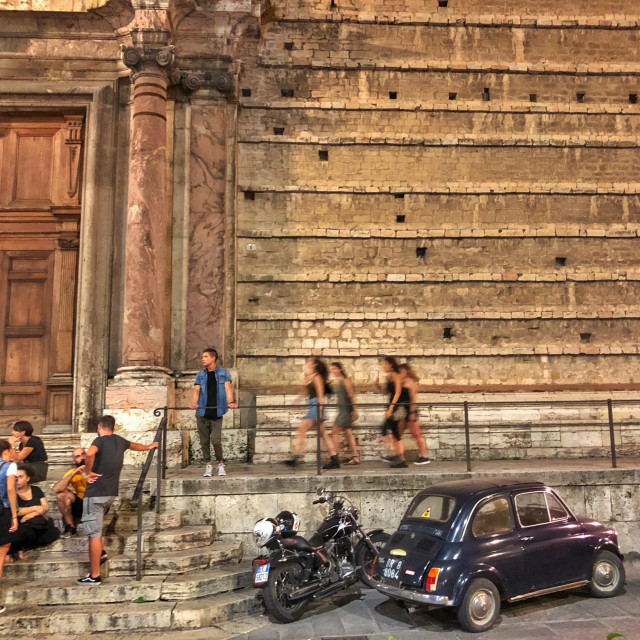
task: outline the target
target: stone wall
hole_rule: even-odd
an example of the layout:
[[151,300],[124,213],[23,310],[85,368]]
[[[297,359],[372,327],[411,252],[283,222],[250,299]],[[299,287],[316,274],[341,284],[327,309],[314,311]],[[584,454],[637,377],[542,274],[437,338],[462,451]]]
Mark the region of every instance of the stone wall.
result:
[[[365,529],[382,527],[388,531],[395,530],[409,502],[417,492],[433,484],[470,477],[495,476],[496,472],[468,474],[450,469],[439,473],[412,472],[381,476],[380,470],[368,474],[332,476],[296,476],[227,478],[224,484],[187,478],[174,478],[166,481],[164,502],[168,510],[182,510],[185,524],[215,523],[217,533],[223,538],[239,538],[244,541],[246,558],[256,552],[251,533],[255,522],[262,517],[272,517],[283,509],[295,511],[300,516],[302,533],[310,534],[327,511],[322,506],[312,505],[318,487],[346,495],[356,506]],[[550,466],[539,465],[534,477],[555,488],[575,514],[590,517],[609,524],[617,530],[622,551],[629,560],[636,558],[640,542],[640,499],[639,472],[631,470],[558,470]],[[497,471],[501,475],[531,477],[531,471],[524,468],[520,471]]]
[[334,2],[274,1],[263,22],[257,54],[246,58],[239,81],[238,144],[236,359],[241,387],[262,390],[297,383],[305,354],[343,358],[361,389],[377,376],[377,359],[386,353],[411,358],[425,387],[482,388],[637,387],[637,263],[634,249],[640,222],[638,143],[638,7],[630,0],[572,3],[474,0],[427,4],[413,0],[338,0]]

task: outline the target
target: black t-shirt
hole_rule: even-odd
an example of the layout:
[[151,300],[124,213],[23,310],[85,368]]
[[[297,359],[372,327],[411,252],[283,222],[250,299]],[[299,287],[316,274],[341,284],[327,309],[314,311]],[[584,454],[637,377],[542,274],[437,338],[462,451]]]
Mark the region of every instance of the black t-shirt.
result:
[[95,482],[87,484],[84,496],[89,497],[118,496],[119,480],[123,464],[124,452],[129,449],[131,442],[115,434],[98,437],[94,440],[91,446],[95,446],[98,450],[95,455],[95,459],[91,471],[102,475]]
[[48,458],[42,440],[36,436],[30,436],[26,444],[20,444],[19,448],[20,452],[23,448],[28,447],[32,448],[34,450],[22,461],[26,463],[39,462],[45,462]]
[[207,406],[204,417],[208,419],[217,419],[217,380],[214,369],[213,371],[207,370],[207,387],[206,391],[207,395]]
[[31,486],[31,490],[32,496],[31,500],[23,500],[18,493],[17,500],[18,508],[37,506],[41,506],[41,500],[45,497],[43,491],[37,486]]

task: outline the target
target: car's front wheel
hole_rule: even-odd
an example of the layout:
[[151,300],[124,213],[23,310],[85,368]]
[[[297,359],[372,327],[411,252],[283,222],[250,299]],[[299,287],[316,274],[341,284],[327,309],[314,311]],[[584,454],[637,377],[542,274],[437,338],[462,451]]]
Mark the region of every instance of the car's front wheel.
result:
[[621,590],[625,583],[625,571],[624,566],[620,558],[613,553],[608,551],[602,551],[596,556],[593,567],[591,580],[589,584],[589,591],[594,597],[601,598],[606,598],[616,596]]
[[461,625],[466,631],[475,632],[481,632],[490,629],[496,621],[500,611],[500,595],[494,583],[484,578],[476,578],[471,581],[466,590],[462,602],[457,611],[457,616]]

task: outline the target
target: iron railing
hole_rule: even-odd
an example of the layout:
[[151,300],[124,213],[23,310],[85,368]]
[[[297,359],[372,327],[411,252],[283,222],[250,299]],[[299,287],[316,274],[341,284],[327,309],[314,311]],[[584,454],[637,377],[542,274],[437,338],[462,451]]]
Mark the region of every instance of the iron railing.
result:
[[[640,399],[609,399],[603,400],[542,400],[520,401],[472,401],[450,402],[419,402],[412,405],[431,411],[438,409],[452,409],[462,410],[465,445],[466,470],[470,472],[472,468],[471,432],[474,428],[491,426],[483,423],[473,423],[470,416],[474,410],[517,408],[537,408],[550,407],[555,408],[590,407],[607,410],[609,432],[611,467],[617,469],[614,414],[613,409],[617,406],[640,406]],[[156,480],[155,511],[160,514],[161,490],[161,482],[166,476],[167,422],[169,411],[185,410],[194,411],[192,407],[165,407],[154,409],[154,415],[161,418],[154,441],[159,441]],[[151,449],[148,454],[133,495],[132,502],[136,506],[138,518],[136,560],[136,579],[140,580],[142,576],[142,532],[143,506],[142,491],[155,454],[155,449]],[[321,431],[319,427],[323,421],[323,412],[327,409],[338,408],[342,405],[335,403],[326,403],[318,406],[317,417],[315,421],[316,433],[316,475],[322,475],[322,460]],[[271,404],[260,407],[253,405],[240,405],[236,408],[267,411],[274,410],[308,410],[308,404]],[[388,403],[355,403],[356,408],[388,408]],[[596,422],[596,426],[605,426],[604,422]],[[593,422],[587,423],[593,427]]]

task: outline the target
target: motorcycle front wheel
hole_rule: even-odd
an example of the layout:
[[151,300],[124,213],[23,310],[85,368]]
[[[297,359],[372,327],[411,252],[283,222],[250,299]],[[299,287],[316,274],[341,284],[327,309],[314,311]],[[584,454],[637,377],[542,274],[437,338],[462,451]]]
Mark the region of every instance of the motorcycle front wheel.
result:
[[270,570],[268,582],[263,589],[263,596],[265,605],[268,611],[278,620],[285,623],[293,622],[301,617],[309,604],[309,599],[290,600],[288,596],[301,586],[303,569],[299,563],[293,561],[277,565]]
[[[358,574],[360,579],[365,585],[370,586],[370,576],[373,563],[378,554],[374,554],[364,540],[361,540],[356,547],[355,554],[355,558],[358,570]],[[387,533],[382,532],[371,535],[370,539],[374,547],[379,550],[384,546],[391,536]]]

